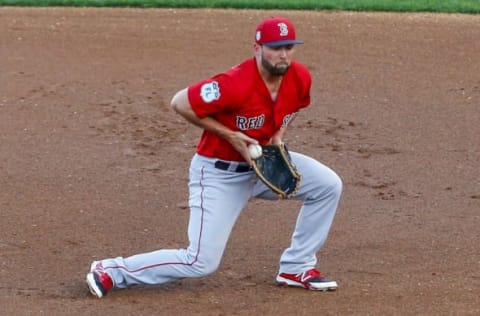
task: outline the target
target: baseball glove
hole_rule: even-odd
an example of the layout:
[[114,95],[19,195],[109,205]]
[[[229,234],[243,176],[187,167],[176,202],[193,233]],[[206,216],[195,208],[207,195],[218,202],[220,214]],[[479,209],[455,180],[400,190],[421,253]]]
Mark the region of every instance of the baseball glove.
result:
[[292,162],[287,148],[285,144],[279,145],[266,145],[262,146],[262,156],[256,159],[253,159],[253,168],[258,177],[275,193],[282,199],[289,199],[295,195],[300,185],[301,176]]

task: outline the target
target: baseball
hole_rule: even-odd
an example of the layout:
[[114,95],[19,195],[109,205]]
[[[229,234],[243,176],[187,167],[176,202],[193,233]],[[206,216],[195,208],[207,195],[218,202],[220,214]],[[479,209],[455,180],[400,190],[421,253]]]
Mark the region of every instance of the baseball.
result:
[[254,144],[250,144],[248,147],[249,153],[252,159],[257,159],[262,156],[262,148],[260,145]]

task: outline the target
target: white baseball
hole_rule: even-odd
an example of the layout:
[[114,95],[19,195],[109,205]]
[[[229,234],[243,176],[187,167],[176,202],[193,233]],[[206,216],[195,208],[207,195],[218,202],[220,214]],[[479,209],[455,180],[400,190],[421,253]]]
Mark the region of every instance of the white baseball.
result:
[[254,144],[250,144],[248,147],[249,153],[252,159],[257,159],[262,156],[262,148],[260,145]]

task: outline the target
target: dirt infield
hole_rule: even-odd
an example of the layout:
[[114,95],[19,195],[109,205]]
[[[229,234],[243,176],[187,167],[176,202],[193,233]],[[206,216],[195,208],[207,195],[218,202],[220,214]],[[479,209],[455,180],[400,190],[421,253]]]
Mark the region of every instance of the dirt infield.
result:
[[307,43],[298,49],[297,58],[309,67],[313,75],[312,106],[300,113],[287,137],[290,148],[314,156],[337,171],[344,181],[344,194],[327,244],[319,254],[319,269],[339,282],[339,291],[326,293],[276,287],[274,283],[279,255],[288,245],[299,205],[292,201],[250,203],[237,223],[219,270],[208,278],[181,281],[164,286],[115,291],[100,301],[89,295],[84,279],[91,260],[186,245],[187,203],[187,168],[200,132],[173,113],[168,104],[174,92],[192,82],[219,72],[252,55],[253,29],[261,18],[279,13],[274,11],[10,8],[0,8],[0,301],[2,315],[431,315],[480,315],[480,16],[463,15],[318,12],[279,12],[296,22],[298,36]]

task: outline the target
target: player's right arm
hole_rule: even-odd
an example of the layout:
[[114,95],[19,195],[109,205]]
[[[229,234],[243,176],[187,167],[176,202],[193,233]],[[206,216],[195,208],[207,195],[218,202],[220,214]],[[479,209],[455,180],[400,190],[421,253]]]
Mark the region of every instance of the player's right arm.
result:
[[171,105],[174,110],[192,124],[204,129],[215,133],[230,143],[243,157],[249,164],[252,164],[248,149],[248,144],[258,144],[258,141],[238,131],[234,131],[228,128],[214,118],[210,116],[199,118],[193,110],[188,97],[188,90],[186,87],[185,89],[178,91],[171,100]]

